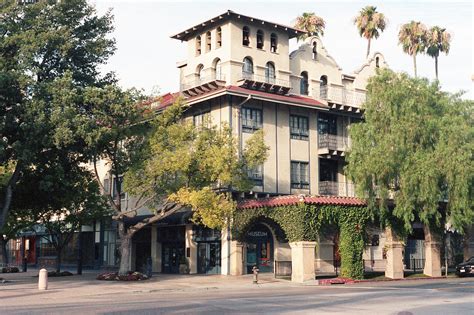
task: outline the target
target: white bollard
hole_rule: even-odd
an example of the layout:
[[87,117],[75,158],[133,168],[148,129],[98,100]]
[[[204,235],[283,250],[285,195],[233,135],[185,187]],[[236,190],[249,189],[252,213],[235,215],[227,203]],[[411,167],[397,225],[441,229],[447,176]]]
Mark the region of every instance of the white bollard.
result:
[[45,269],[41,269],[39,272],[38,289],[41,290],[47,290],[48,288],[48,271]]

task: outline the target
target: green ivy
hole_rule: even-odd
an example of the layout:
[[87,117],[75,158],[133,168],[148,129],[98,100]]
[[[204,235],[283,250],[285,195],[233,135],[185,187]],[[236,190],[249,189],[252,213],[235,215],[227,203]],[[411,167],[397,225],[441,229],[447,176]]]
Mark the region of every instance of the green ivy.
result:
[[270,219],[279,225],[285,234],[286,239],[290,242],[301,241],[317,241],[318,235],[326,226],[339,226],[340,237],[339,248],[341,259],[341,276],[356,279],[362,279],[364,271],[362,256],[364,248],[364,234],[367,224],[372,217],[371,211],[366,207],[356,207],[327,205],[323,206],[300,203],[297,205],[268,208],[261,208],[242,210],[236,212],[233,220],[233,235],[235,239],[243,241],[248,230],[253,224],[263,218]]

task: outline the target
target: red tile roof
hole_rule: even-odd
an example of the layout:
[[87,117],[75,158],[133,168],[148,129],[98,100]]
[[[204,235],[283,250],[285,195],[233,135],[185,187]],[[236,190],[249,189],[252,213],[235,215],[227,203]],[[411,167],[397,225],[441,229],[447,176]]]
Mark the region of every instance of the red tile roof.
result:
[[249,209],[269,207],[275,207],[282,206],[295,205],[301,203],[317,205],[325,205],[348,206],[366,206],[366,202],[364,200],[354,197],[321,196],[287,195],[289,196],[283,196],[261,199],[252,199],[243,201],[238,204],[238,209]]
[[[231,85],[214,90],[198,95],[186,98],[185,99],[188,103],[192,102],[196,102],[203,98],[223,93],[224,94],[228,94],[241,95],[245,97],[249,95],[260,99],[264,99],[269,101],[289,103],[303,106],[327,109],[330,108],[325,104],[314,99],[297,95],[283,95],[248,89]],[[168,93],[161,96],[160,98],[151,100],[150,103],[158,102],[159,104],[154,108],[158,110],[165,108],[170,105],[176,100],[180,93],[177,92],[173,93]]]

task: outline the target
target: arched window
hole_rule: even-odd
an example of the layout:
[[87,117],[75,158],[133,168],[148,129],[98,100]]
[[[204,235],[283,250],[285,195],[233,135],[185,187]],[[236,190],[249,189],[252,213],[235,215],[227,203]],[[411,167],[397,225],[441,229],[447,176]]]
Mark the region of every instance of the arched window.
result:
[[198,80],[202,78],[202,71],[204,66],[201,64],[199,64],[196,69],[196,77]]
[[308,95],[309,86],[308,77],[308,73],[305,71],[304,70],[301,74],[300,87],[300,94],[303,95]]
[[249,46],[250,42],[250,31],[248,27],[246,26],[243,27],[243,33],[242,31],[243,37],[243,42],[242,42],[244,46]]
[[277,52],[278,38],[276,34],[274,33],[272,33],[271,36],[271,52],[275,53]]
[[264,45],[264,34],[262,30],[258,30],[257,33],[257,48],[259,49],[263,49]]
[[216,39],[217,37],[216,43],[216,47],[218,48],[222,46],[222,32],[221,27],[218,27],[216,31]]
[[243,66],[242,70],[243,78],[252,78],[253,72],[253,63],[250,57],[245,57],[243,61]]
[[222,74],[221,64],[221,60],[217,58],[214,63],[215,79],[218,80],[224,80]]
[[210,51],[212,46],[211,45],[211,33],[209,30],[206,34],[206,52],[209,52]]
[[376,60],[376,67],[379,68],[379,58],[377,55]]
[[276,75],[275,74],[275,67],[273,63],[271,62],[267,62],[265,70],[265,81],[268,83],[274,84],[275,82]]
[[313,60],[316,60],[317,56],[317,43],[315,40],[313,43],[312,52],[312,56]]
[[201,37],[199,34],[196,38],[196,55],[200,55],[201,53]]
[[323,75],[320,79],[320,95],[321,99],[327,99],[328,92],[327,85],[328,79],[327,81],[327,76]]

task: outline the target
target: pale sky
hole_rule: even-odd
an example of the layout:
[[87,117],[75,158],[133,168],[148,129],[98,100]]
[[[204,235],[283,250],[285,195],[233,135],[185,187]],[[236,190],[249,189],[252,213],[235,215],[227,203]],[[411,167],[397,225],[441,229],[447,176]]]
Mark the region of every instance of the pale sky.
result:
[[[473,37],[474,24],[473,19],[473,5],[471,1],[311,1],[223,1],[195,1],[121,0],[90,0],[102,15],[110,7],[115,17],[115,30],[113,34],[117,41],[117,50],[103,71],[115,71],[123,87],[136,87],[149,93],[157,89],[162,93],[179,91],[179,73],[175,63],[186,59],[186,44],[169,37],[199,23],[223,13],[229,9],[239,13],[277,23],[290,25],[295,18],[303,12],[314,12],[326,20],[326,29],[322,41],[329,53],[343,69],[344,73],[350,74],[362,64],[365,58],[367,41],[360,37],[352,21],[362,7],[369,5],[373,5],[388,18],[388,26],[381,36],[371,44],[371,53],[377,51],[382,53],[391,69],[413,74],[412,58],[403,52],[398,43],[397,35],[401,25],[412,20],[420,21],[428,26],[438,25],[446,28],[453,35],[449,55],[441,55],[439,59],[439,76],[443,89],[453,92],[461,90],[467,91],[465,97],[474,99],[474,90],[472,81],[474,60]],[[434,79],[434,59],[426,55],[419,55],[417,59],[418,75]],[[297,46],[296,39],[291,39],[290,50],[294,50]]]

